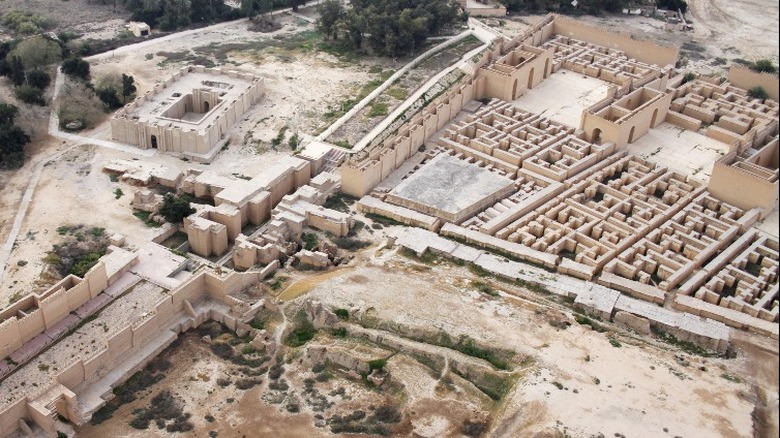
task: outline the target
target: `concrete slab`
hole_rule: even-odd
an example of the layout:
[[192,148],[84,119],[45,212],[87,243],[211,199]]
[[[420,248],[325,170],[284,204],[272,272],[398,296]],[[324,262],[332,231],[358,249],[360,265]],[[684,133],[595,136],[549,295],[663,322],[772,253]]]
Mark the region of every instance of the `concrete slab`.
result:
[[611,314],[616,303],[621,295],[620,292],[604,287],[592,287],[588,288],[583,288],[577,296],[574,302],[579,305],[585,306],[598,312],[600,312],[608,315]]
[[78,317],[83,319],[88,317],[103,308],[115,298],[105,293],[102,293],[95,297],[95,298],[88,301],[78,309],[75,312]]
[[[471,208],[496,194],[511,188],[513,181],[499,174],[457,158],[446,154],[440,154],[428,162],[419,170],[402,182],[391,192],[392,196],[408,201],[409,205],[404,205],[419,211],[419,206],[425,206],[445,213],[452,216],[460,216],[462,212]],[[388,196],[388,201],[393,202]]]
[[767,235],[773,237],[774,239],[778,239],[780,234],[780,212],[776,207],[765,219],[755,225],[755,228]]
[[667,167],[671,170],[691,177],[705,183],[709,182],[714,162],[729,152],[729,146],[697,132],[690,131],[671,124],[664,122],[628,146],[627,150],[632,154]]
[[580,126],[582,110],[607,97],[607,93],[610,84],[601,80],[571,71],[562,69],[553,74],[536,87],[530,90],[525,94],[513,102],[514,106],[542,115],[556,121],[576,128]]
[[139,262],[131,268],[131,272],[151,282],[167,289],[172,289],[179,285],[182,281],[171,277],[188,259],[174,254],[166,248],[154,243],[150,242],[145,244],[138,250]]
[[113,283],[107,287],[104,291],[104,293],[110,296],[115,298],[123,293],[127,290],[132,287],[140,281],[142,281],[140,277],[134,274],[127,272],[121,276]]

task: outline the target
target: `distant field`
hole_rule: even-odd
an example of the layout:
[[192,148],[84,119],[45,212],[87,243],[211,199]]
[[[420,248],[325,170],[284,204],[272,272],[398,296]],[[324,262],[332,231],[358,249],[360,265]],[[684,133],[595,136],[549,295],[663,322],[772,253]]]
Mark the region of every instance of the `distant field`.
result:
[[129,17],[129,13],[118,3],[116,13],[110,1],[103,5],[101,0],[0,0],[0,15],[15,9],[34,12],[55,21],[54,30],[65,30],[81,24],[99,22],[112,19],[121,18],[125,19]]

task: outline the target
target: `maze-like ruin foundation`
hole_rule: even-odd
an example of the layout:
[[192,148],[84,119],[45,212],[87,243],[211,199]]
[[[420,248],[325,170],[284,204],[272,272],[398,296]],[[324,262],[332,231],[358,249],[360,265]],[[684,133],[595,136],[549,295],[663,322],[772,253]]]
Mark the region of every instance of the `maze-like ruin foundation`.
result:
[[[399,129],[400,133],[347,162],[341,170],[346,192],[362,197],[359,208],[550,268],[562,273],[598,283],[631,296],[778,337],[778,305],[775,238],[752,236],[747,244],[743,236],[752,235],[754,225],[778,206],[777,182],[778,126],[776,101],[751,98],[744,88],[700,78],[690,81],[672,68],[677,52],[589,28],[553,15],[512,41],[505,41],[476,64],[480,67]],[[722,143],[728,153],[715,163],[710,182],[670,170],[652,159],[628,155],[628,146],[664,122],[691,130]],[[579,126],[569,126],[518,106],[524,93],[562,70],[586,75],[609,83],[606,97],[583,111]],[[470,198],[476,193],[450,183],[444,166],[437,170],[438,163],[457,160],[514,181],[512,190],[484,193],[482,203]],[[439,193],[438,197],[481,207],[468,217],[430,207],[436,202],[408,202],[398,192]],[[411,141],[409,151],[399,160],[399,146]],[[482,97],[481,104],[464,102],[465,96]],[[460,111],[452,112],[452,101],[459,102]]]

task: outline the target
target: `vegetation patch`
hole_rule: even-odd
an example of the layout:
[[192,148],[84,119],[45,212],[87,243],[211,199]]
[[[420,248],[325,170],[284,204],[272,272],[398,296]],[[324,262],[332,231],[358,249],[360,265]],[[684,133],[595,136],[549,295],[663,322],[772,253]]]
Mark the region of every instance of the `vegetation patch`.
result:
[[677,347],[681,350],[689,354],[705,357],[712,357],[716,355],[714,353],[689,341],[684,341],[679,339],[675,336],[661,329],[654,326],[650,326],[657,339],[663,342]]
[[145,211],[137,210],[133,212],[133,216],[134,216],[143,221],[145,225],[152,228],[157,228],[163,225],[157,222],[152,219],[152,213]]
[[57,230],[64,238],[63,243],[55,244],[44,259],[60,276],[64,277],[70,274],[82,277],[89,271],[106,252],[109,245],[109,240],[103,228],[97,227],[89,228],[83,225],[61,226]]
[[98,425],[111,418],[116,410],[123,405],[131,402],[137,399],[138,393],[146,390],[151,386],[160,381],[165,377],[165,372],[171,367],[171,363],[167,360],[159,357],[153,360],[143,369],[135,373],[124,383],[113,390],[115,397],[92,415],[90,423],[94,425]]

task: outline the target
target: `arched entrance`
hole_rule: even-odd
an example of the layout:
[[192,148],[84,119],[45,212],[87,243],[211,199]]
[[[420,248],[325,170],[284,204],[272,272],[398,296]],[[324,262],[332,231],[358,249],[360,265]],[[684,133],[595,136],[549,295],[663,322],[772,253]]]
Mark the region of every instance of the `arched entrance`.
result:
[[512,98],[511,98],[512,100],[517,99],[518,96],[517,95],[518,79],[515,79],[513,84],[512,95],[511,93]]
[[634,139],[635,130],[635,126],[632,126],[629,133],[628,143],[633,143]]
[[600,144],[601,142],[601,132],[602,132],[599,128],[595,128],[592,133],[591,138],[591,142],[595,144]]
[[650,123],[651,128],[655,128],[656,126],[657,117],[658,113],[658,109],[655,109],[652,116],[651,121],[651,125]]
[[531,89],[533,85],[534,73],[535,68],[531,68],[530,72],[529,73],[527,88],[530,89]]
[[203,104],[203,111],[204,113],[208,113],[210,109],[210,105],[208,101],[204,101]]
[[158,148],[157,138],[154,134],[153,136],[152,134],[150,142],[151,144],[151,148],[156,149]]
[[548,57],[545,61],[544,73],[543,77],[546,79],[551,74],[550,67],[550,60]]

